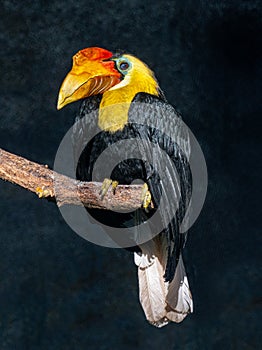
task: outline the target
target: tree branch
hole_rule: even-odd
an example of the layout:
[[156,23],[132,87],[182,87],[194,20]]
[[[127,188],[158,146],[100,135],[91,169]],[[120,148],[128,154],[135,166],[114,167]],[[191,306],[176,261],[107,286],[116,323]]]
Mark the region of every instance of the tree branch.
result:
[[75,180],[51,170],[47,166],[38,164],[21,157],[0,149],[0,179],[2,179],[18,185],[30,191],[35,193],[40,197],[53,198],[59,206],[67,204],[82,205],[89,208],[96,208],[110,210],[126,211],[129,210],[131,211],[141,207],[143,192],[143,185],[120,185],[113,191],[111,187],[103,199],[101,199],[100,191],[102,184],[97,182],[82,182]]

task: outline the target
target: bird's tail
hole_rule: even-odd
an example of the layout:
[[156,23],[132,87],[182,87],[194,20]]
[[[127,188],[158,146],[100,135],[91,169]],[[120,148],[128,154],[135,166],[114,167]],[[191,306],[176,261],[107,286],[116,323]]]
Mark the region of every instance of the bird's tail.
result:
[[180,257],[173,280],[170,282],[165,282],[164,277],[165,267],[165,263],[167,259],[167,248],[163,241],[164,240],[157,237],[149,242],[139,245],[143,253],[135,253],[135,263],[138,267],[139,293],[140,301],[147,319],[151,324],[159,328],[164,326],[170,322],[180,323],[188,314],[193,312],[193,302],[182,258],[182,255]]

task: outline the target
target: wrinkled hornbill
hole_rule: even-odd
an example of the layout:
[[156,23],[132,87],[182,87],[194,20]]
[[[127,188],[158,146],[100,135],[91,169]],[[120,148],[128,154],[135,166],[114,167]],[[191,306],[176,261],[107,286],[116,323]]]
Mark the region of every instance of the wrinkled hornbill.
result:
[[[123,227],[128,226],[137,227],[138,235],[143,236],[144,224],[156,211],[161,233],[151,235],[152,239],[146,241],[133,239],[129,245],[129,250],[133,251],[135,263],[138,267],[139,289],[140,301],[148,321],[159,328],[172,321],[181,322],[193,309],[193,302],[182,258],[182,251],[186,238],[186,233],[181,233],[179,229],[189,205],[192,189],[192,180],[188,160],[190,151],[189,136],[178,122],[180,117],[172,106],[168,104],[152,71],[139,59],[129,54],[111,52],[101,48],[91,47],[79,51],[73,58],[73,66],[63,82],[59,93],[57,109],[60,109],[71,102],[84,99],[77,119],[81,126],[74,131],[74,148],[81,149],[80,140],[86,133],[93,132],[95,136],[78,155],[76,175],[79,180],[91,182],[93,169],[100,154],[110,145],[122,140],[135,140],[133,144],[135,154],[139,150],[141,156],[121,160],[113,170],[110,177],[115,183],[130,184],[136,179],[140,179],[148,186],[143,204],[135,213],[124,213],[106,212],[99,210],[88,210],[94,218],[112,227]],[[168,181],[167,189],[163,184],[159,172],[162,168]],[[103,173],[96,175],[96,180],[103,181]],[[165,199],[165,206],[160,206],[161,197]],[[163,160],[162,150],[169,156]],[[173,137],[167,136],[166,130],[171,131]],[[150,201],[154,208],[149,211]]]

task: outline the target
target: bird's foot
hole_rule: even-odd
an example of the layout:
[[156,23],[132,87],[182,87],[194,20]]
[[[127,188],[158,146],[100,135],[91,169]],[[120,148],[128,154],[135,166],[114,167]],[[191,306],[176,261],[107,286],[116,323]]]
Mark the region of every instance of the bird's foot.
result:
[[38,187],[35,189],[36,193],[38,196],[40,198],[53,197],[54,195],[53,191],[52,191],[44,186],[40,187]]
[[142,205],[146,212],[150,211],[149,210],[150,207],[151,209],[151,204],[152,198],[151,194],[148,188],[148,184],[147,186],[146,182],[143,186],[141,198],[142,202]]
[[116,188],[118,185],[118,181],[114,181],[110,179],[106,178],[105,178],[102,184],[100,192],[101,200],[104,198],[108,191],[110,186],[112,187],[113,193],[115,193]]

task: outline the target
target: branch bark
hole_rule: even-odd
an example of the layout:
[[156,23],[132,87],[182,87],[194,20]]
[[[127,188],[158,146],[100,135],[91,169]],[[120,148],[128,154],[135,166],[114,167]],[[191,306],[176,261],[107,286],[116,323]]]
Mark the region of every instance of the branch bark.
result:
[[108,210],[126,211],[128,210],[132,211],[142,206],[143,185],[119,185],[114,191],[110,187],[104,198],[101,199],[100,191],[102,184],[97,182],[81,182],[73,179],[49,169],[47,165],[41,165],[1,149],[0,150],[0,179],[5,180],[18,185],[36,194],[40,197],[51,198],[55,200],[59,206],[67,204],[80,205],[90,208],[96,208]]

